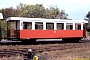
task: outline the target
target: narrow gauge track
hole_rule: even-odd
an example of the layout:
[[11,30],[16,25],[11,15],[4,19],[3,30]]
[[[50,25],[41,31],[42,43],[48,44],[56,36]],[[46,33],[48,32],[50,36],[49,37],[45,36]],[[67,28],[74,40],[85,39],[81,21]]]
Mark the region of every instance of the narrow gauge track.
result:
[[19,55],[19,56],[26,55],[29,48],[31,48],[34,52],[35,53],[39,53],[47,51],[51,51],[60,50],[64,50],[68,49],[77,48],[86,47],[90,45],[90,41],[88,40],[83,40],[83,43],[64,43],[60,42],[62,43],[50,44],[45,44],[31,45],[9,45],[11,46],[7,45],[9,46],[6,45],[6,47],[2,45],[0,47],[4,47],[2,48],[0,48],[0,57],[7,57]]

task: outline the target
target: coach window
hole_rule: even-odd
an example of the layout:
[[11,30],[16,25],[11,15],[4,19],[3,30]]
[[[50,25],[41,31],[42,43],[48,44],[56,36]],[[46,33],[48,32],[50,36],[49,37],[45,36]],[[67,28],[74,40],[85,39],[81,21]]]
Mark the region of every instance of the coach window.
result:
[[27,22],[23,22],[23,29],[27,29]]
[[78,24],[78,30],[81,30],[81,24]]
[[76,24],[76,30],[81,30],[81,24],[77,23]]
[[23,29],[32,29],[32,22],[23,22]]
[[35,22],[35,29],[38,30],[43,30],[43,22]]
[[69,30],[73,30],[73,23],[66,23],[66,29]]
[[64,28],[64,23],[57,23],[57,30],[63,30]]
[[46,29],[49,30],[54,30],[54,23],[46,23]]

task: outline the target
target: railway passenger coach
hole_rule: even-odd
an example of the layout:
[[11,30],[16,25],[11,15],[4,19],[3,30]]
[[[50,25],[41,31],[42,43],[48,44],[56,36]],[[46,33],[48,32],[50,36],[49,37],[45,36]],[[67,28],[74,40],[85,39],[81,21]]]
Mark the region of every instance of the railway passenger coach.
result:
[[[67,40],[73,40],[71,39],[79,41],[80,39],[86,36],[86,23],[88,23],[88,21],[82,20],[72,20],[58,19],[51,19],[37,18],[31,18],[17,17],[10,17],[6,19],[8,25],[11,21],[14,25],[14,26],[13,30],[12,27],[8,28],[7,26],[8,31],[7,32],[7,37],[11,38],[13,35],[13,37],[21,40],[28,39],[38,39],[45,38],[43,39],[52,38],[57,38],[65,40],[69,41]],[[13,32],[15,33],[12,33]]]

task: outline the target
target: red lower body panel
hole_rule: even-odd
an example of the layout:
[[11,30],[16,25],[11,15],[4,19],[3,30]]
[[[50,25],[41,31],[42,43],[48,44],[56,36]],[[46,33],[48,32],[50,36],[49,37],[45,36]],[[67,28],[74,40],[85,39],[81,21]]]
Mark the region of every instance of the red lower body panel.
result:
[[79,37],[83,37],[83,30],[20,30],[20,38],[66,38]]

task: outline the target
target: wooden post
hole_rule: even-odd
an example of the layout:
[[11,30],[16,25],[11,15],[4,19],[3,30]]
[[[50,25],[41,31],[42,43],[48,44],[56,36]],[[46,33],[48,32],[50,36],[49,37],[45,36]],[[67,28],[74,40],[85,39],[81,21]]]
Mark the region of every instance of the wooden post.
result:
[[[8,37],[12,37],[12,27],[11,23],[12,22],[8,23],[8,26],[10,26],[10,28],[8,28]],[[11,25],[9,25],[9,24],[10,24]]]
[[7,38],[9,37],[8,34],[9,36],[8,27],[8,20],[7,23]]

